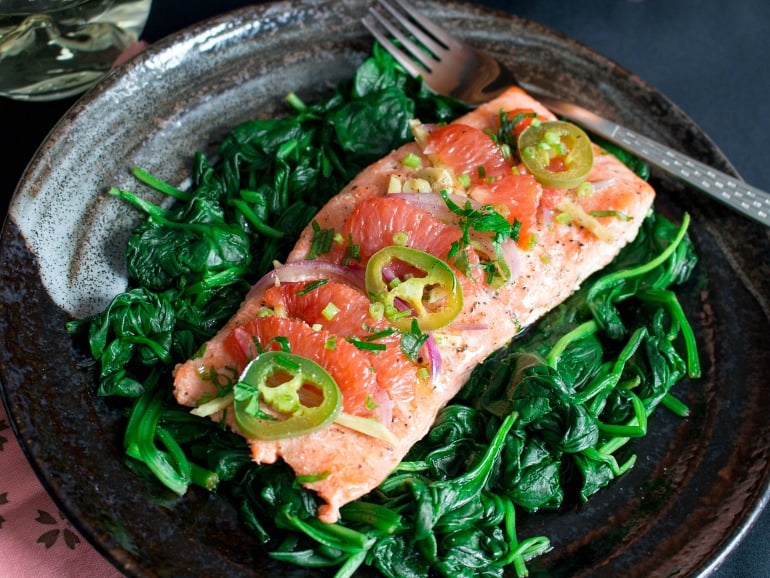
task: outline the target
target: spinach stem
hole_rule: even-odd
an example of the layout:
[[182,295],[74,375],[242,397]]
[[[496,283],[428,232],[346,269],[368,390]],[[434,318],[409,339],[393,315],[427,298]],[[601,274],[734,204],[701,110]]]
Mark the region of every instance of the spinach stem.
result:
[[627,425],[623,425],[607,424],[600,421],[597,422],[600,430],[604,433],[611,436],[630,437],[642,437],[646,435],[647,431],[647,412],[642,401],[637,395],[628,390],[628,395],[630,395],[634,412],[634,416]]
[[343,519],[347,522],[353,522],[364,523],[376,528],[377,531],[383,534],[391,534],[396,532],[401,528],[402,522],[401,516],[389,508],[376,504],[359,500],[348,504],[341,511]]
[[625,279],[643,275],[651,271],[668,260],[683,239],[689,226],[690,220],[689,214],[685,213],[683,217],[683,221],[676,236],[666,248],[654,258],[646,263],[633,268],[620,270],[601,277],[590,289],[588,295],[589,302],[592,301],[594,296],[619,282]]
[[362,533],[338,524],[325,524],[314,518],[303,520],[292,514],[284,512],[287,522],[318,542],[329,547],[355,554],[370,547],[373,540]]
[[698,378],[701,374],[700,364],[695,335],[691,325],[688,320],[676,295],[673,291],[658,289],[647,289],[639,292],[638,296],[641,300],[646,301],[660,303],[667,307],[671,315],[679,325],[685,344],[687,358],[688,376],[692,378]]
[[567,333],[560,338],[553,347],[546,358],[546,362],[550,367],[555,368],[558,362],[559,357],[570,344],[596,333],[599,328],[598,323],[593,319],[583,323]]
[[253,225],[257,232],[271,238],[281,238],[284,234],[283,232],[267,225],[248,205],[243,199],[231,199],[231,204]]
[[163,181],[152,175],[138,166],[134,166],[132,169],[132,173],[137,179],[158,191],[179,200],[186,202],[190,201],[192,198],[192,194],[177,188]]
[[668,392],[661,400],[662,405],[671,411],[676,415],[683,418],[688,417],[690,414],[689,407],[680,400]]
[[[158,422],[162,408],[162,401],[161,396],[152,391],[145,394],[150,397],[145,413],[140,416],[134,431],[135,437],[131,440],[126,435],[125,445],[127,454],[145,464],[165,486],[179,495],[183,495],[186,491],[189,484],[190,473],[189,464],[180,448],[167,432],[158,426]],[[157,434],[169,451],[170,455],[157,449],[154,440]]]

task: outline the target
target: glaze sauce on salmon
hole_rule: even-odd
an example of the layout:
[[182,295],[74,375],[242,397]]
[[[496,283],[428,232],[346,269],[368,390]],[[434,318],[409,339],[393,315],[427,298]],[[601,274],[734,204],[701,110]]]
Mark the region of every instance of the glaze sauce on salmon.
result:
[[[193,407],[213,398],[236,379],[249,360],[283,342],[292,353],[308,357],[327,369],[340,386],[344,413],[379,422],[389,431],[388,439],[355,431],[336,422],[312,433],[275,440],[247,439],[254,460],[260,464],[284,460],[323,501],[317,514],[325,523],[338,520],[340,507],[372,491],[392,472],[412,446],[428,432],[439,410],[455,396],[479,363],[573,293],[588,276],[604,267],[634,237],[653,202],[655,191],[612,156],[594,146],[594,163],[586,182],[591,183],[588,195],[575,189],[551,189],[541,186],[524,167],[511,162],[489,135],[499,130],[500,111],[533,110],[544,121],[554,117],[521,89],[515,87],[445,127],[415,127],[416,142],[404,145],[363,171],[315,215],[315,227],[307,226],[286,263],[307,266],[317,229],[334,230],[335,239],[330,250],[312,258],[347,272],[308,292],[309,278],[283,279],[251,291],[234,317],[202,349],[200,355],[175,368],[175,395],[178,403]],[[479,264],[493,258],[483,237],[462,249],[466,267],[461,271],[451,262],[463,294],[463,309],[449,324],[435,330],[417,356],[409,356],[402,350],[399,332],[388,332],[391,322],[373,313],[370,297],[359,280],[368,259],[383,247],[396,245],[416,248],[442,259],[463,234],[456,215],[449,210],[439,191],[477,206],[490,206],[512,222],[520,222],[519,241],[507,241],[505,252],[509,275],[503,283],[489,283]],[[224,410],[211,415],[239,432],[230,412]],[[354,339],[365,339],[378,334],[376,349],[356,347]],[[326,278],[323,267],[318,267],[317,278]],[[335,315],[324,312],[333,303]]]

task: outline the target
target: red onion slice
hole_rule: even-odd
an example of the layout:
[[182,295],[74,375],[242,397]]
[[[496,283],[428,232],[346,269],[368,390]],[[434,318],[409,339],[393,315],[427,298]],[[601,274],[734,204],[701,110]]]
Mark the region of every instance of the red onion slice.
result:
[[432,382],[437,380],[442,368],[442,358],[437,344],[433,334],[430,334],[424,345],[426,349],[428,360],[430,364],[430,373]]
[[346,266],[318,260],[304,260],[282,264],[266,274],[252,286],[246,298],[249,300],[261,295],[268,288],[278,283],[313,281],[325,279],[336,282],[340,282],[362,290],[365,288],[364,275],[364,269],[358,266]]
[[593,188],[593,192],[598,192],[602,190],[615,185],[618,180],[614,177],[611,177],[597,181],[590,182]]
[[[389,197],[402,199],[410,205],[429,213],[438,218],[446,222],[451,223],[457,222],[459,216],[451,211],[447,205],[442,195],[435,193],[391,193],[387,196]],[[466,203],[470,202],[473,209],[477,209],[482,206],[479,202],[463,195],[451,194],[447,196],[452,202],[461,207],[465,207]]]
[[518,277],[519,271],[519,263],[518,248],[515,241],[509,240],[502,243],[502,248],[503,258],[509,269],[510,275],[509,283]]
[[[509,277],[506,281],[508,284],[517,278],[519,271],[519,265],[518,248],[515,241],[511,240],[506,240],[501,244],[502,258],[509,271]],[[490,260],[497,260],[497,253],[492,241],[491,234],[472,232],[471,239],[474,244],[474,249],[484,257]]]
[[257,353],[255,345],[251,335],[242,327],[236,327],[233,331],[234,338],[245,358],[249,360],[253,359]]
[[393,401],[387,392],[379,388],[372,393],[372,401],[376,406],[373,412],[376,419],[381,422],[384,426],[388,427],[392,424],[393,416]]

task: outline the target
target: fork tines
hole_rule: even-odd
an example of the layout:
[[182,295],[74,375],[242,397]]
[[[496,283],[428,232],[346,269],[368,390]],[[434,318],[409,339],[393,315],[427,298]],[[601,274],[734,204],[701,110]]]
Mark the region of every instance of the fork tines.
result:
[[[402,0],[378,0],[379,10],[375,7],[369,8],[369,15],[361,19],[364,25],[375,38],[412,76],[424,76],[431,73],[436,65],[448,54],[449,50],[459,48],[460,43],[441,28],[430,21]],[[397,40],[398,46],[391,38]]]
[[449,33],[413,8],[404,0],[378,0],[377,6],[371,8],[362,22],[374,37],[410,75],[423,78],[424,85],[436,93],[450,96],[473,106],[489,100],[516,82],[512,73],[491,55],[475,49]]

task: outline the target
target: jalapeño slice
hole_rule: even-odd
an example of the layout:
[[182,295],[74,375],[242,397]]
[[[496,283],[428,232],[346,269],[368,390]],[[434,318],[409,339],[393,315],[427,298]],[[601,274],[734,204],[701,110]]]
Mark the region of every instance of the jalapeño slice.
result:
[[269,440],[304,435],[329,426],[339,414],[342,404],[342,395],[336,382],[323,367],[308,358],[281,351],[269,351],[261,354],[248,364],[234,390],[234,406],[236,423],[245,435],[252,438]]
[[447,325],[461,312],[463,304],[462,289],[451,267],[444,261],[426,252],[409,247],[392,245],[379,250],[368,260],[365,276],[366,289],[373,301],[381,301],[385,307],[385,316],[399,329],[409,331],[414,319],[421,331],[430,331]]
[[589,138],[583,130],[574,124],[562,121],[550,121],[529,125],[518,137],[518,148],[521,160],[536,180],[546,187],[564,189],[576,187],[586,179],[593,166],[593,149]]

